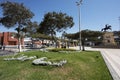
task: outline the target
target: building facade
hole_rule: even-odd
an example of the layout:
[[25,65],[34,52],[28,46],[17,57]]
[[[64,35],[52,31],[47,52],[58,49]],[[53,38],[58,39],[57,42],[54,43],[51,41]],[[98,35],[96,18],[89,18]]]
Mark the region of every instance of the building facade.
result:
[[[3,33],[0,33],[0,45],[18,45],[18,39],[17,38],[16,39],[14,35],[16,34],[15,32],[3,32]],[[23,44],[23,39],[21,40],[21,44]],[[13,35],[13,34],[15,34]]]

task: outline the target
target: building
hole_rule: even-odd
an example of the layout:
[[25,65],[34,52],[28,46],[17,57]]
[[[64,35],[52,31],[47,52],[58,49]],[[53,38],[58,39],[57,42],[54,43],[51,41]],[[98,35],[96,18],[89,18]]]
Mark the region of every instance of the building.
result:
[[[13,46],[11,45],[15,46],[13,45],[18,45],[18,40],[19,39],[15,38],[15,34],[17,33],[14,32],[2,32],[4,33],[0,33],[0,45]],[[23,42],[23,38],[21,41],[21,44],[23,44],[24,40]]]
[[120,31],[114,31],[114,37],[116,44],[120,46]]

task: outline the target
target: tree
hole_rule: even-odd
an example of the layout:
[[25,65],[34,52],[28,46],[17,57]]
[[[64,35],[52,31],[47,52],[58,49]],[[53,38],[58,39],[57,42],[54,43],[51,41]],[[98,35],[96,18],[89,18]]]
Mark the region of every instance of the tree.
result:
[[[82,40],[83,51],[84,49],[85,51],[84,46],[86,39],[88,39],[86,40],[97,44],[102,42],[102,37],[103,33],[99,31],[93,31],[86,29],[87,30],[83,30],[81,31],[82,37],[81,41]],[[79,32],[73,34],[69,34],[65,36],[71,39],[79,39]],[[100,38],[99,39],[99,37],[100,37]]]
[[[3,17],[2,17],[0,22],[6,27],[9,28],[16,26],[18,26],[18,30],[19,29],[21,30],[19,31],[18,31],[18,35],[20,35],[20,31],[21,31],[22,27],[28,25],[26,24],[31,21],[29,20],[35,15],[33,13],[22,4],[16,3],[17,2],[12,2],[6,1],[8,2],[1,3],[0,6],[2,7],[3,13]],[[21,47],[20,36],[19,36],[18,40],[19,44],[18,47],[19,45],[19,53],[21,51]]]
[[102,37],[103,33],[99,31],[94,31],[88,30],[84,30],[80,33],[82,33],[82,42],[83,50],[85,50],[84,46],[85,44],[85,42],[86,40],[91,42],[95,44],[95,45],[99,45],[102,41]]
[[29,22],[26,28],[27,32],[27,34],[26,32],[27,36],[30,36],[37,33],[37,30],[39,27],[38,23],[36,21],[34,22]]
[[60,12],[56,13],[58,12],[48,12],[48,13],[44,15],[44,19],[43,20],[40,24],[40,28],[39,28],[38,32],[45,34],[50,35],[54,38],[54,37],[56,34],[56,32],[60,32],[68,28],[74,27],[72,26],[74,25],[73,18],[72,17],[67,15],[67,14]]

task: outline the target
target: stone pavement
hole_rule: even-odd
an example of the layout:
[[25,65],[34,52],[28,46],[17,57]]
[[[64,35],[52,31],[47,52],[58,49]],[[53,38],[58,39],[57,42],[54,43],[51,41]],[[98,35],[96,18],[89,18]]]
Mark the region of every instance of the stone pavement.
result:
[[[120,49],[107,49],[103,48],[105,49],[99,48],[93,48],[87,47],[84,49],[89,50],[96,51],[100,51],[102,56],[103,56],[105,62],[114,80],[120,80]],[[79,50],[79,47],[70,47],[78,50]]]
[[107,66],[108,66],[108,68],[114,80],[120,80],[120,49],[100,49],[102,55],[105,61]]
[[2,51],[4,50],[0,50],[0,56],[12,55],[17,54],[13,51],[7,50]]

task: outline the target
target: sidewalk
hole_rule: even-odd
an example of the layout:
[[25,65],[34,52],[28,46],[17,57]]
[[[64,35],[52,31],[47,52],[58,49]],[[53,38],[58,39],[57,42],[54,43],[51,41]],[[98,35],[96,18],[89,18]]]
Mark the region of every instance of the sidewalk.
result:
[[120,80],[120,49],[102,49],[100,50],[103,57],[110,72],[114,80]]
[[4,56],[11,55],[17,54],[13,51],[6,50],[4,51],[0,49],[0,56]]

